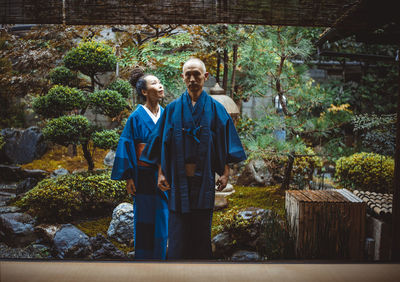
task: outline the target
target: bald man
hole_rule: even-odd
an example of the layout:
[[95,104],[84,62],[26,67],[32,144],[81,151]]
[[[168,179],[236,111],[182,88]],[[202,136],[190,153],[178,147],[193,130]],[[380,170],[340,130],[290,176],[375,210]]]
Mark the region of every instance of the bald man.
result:
[[187,87],[186,91],[177,99],[167,106],[157,125],[156,129],[141,156],[141,160],[159,167],[158,185],[161,190],[169,192],[169,210],[168,235],[169,239],[167,259],[208,259],[212,258],[211,247],[211,226],[215,195],[215,172],[220,176],[217,182],[217,189],[222,190],[227,184],[229,177],[229,164],[245,160],[246,156],[231,118],[222,105],[207,94],[203,89],[204,84],[209,75],[203,62],[195,57],[184,63],[182,77]]

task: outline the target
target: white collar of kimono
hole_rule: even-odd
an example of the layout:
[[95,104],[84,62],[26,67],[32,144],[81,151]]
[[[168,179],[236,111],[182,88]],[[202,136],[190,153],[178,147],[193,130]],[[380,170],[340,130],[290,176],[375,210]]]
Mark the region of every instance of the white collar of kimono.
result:
[[157,123],[157,122],[160,117],[161,109],[160,110],[160,105],[158,105],[158,111],[156,115],[154,115],[144,104],[143,107],[148,114],[155,124]]

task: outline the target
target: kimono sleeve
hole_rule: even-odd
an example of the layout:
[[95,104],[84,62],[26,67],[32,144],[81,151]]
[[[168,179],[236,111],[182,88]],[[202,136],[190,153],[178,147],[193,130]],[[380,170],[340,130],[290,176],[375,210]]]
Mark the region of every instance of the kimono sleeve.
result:
[[242,146],[240,139],[238,135],[232,119],[229,116],[229,118],[226,125],[226,131],[227,149],[226,164],[231,163],[237,163],[246,159],[246,155]]
[[111,175],[111,179],[116,180],[136,179],[137,162],[136,158],[136,154],[134,141],[135,121],[132,115],[128,120],[120,137],[118,145],[116,150],[115,157]]

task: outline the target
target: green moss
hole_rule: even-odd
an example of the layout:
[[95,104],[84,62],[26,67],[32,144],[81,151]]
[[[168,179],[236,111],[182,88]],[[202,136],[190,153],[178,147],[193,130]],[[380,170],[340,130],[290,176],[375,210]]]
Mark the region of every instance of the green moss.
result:
[[[97,234],[101,234],[105,237],[107,238],[107,231],[111,221],[111,217],[103,217],[101,218],[93,219],[82,221],[78,222],[80,223],[75,223],[76,226],[87,235],[91,237],[95,237]],[[122,244],[117,241],[113,239],[108,238],[117,248],[125,253],[132,252],[135,248],[127,246],[124,244]]]
[[275,186],[261,187],[249,187],[235,186],[234,188],[236,192],[228,197],[229,205],[229,209],[217,211],[213,213],[212,230],[212,236],[214,236],[221,231],[221,224],[224,220],[224,215],[232,210],[242,210],[251,207],[274,210],[280,217],[283,217],[285,213],[285,197],[283,193],[279,190],[279,186]]

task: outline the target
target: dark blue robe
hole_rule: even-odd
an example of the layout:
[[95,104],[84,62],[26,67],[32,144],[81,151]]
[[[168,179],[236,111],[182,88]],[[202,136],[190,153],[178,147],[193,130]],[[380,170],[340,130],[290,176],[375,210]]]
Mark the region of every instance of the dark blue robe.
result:
[[[168,196],[166,192],[162,192],[157,186],[157,168],[138,165],[135,146],[140,143],[147,143],[151,134],[156,127],[156,125],[143,107],[139,104],[137,108],[128,119],[120,138],[116,152],[111,178],[115,180],[120,180],[133,179],[136,187],[136,192],[133,198],[134,210],[134,232],[135,254],[135,259],[165,259],[168,231]],[[164,110],[160,107],[162,113]]]
[[[140,159],[145,162],[155,165],[160,164],[168,182],[171,187],[169,197],[169,210],[186,213],[193,209],[213,209],[215,194],[215,172],[222,176],[226,164],[239,162],[247,159],[231,118],[222,105],[203,91],[193,108],[187,90],[183,95],[168,105],[160,119],[150,141],[145,148]],[[185,172],[185,163],[196,163],[196,169],[193,183],[197,188],[197,198],[190,204],[187,178]]]

